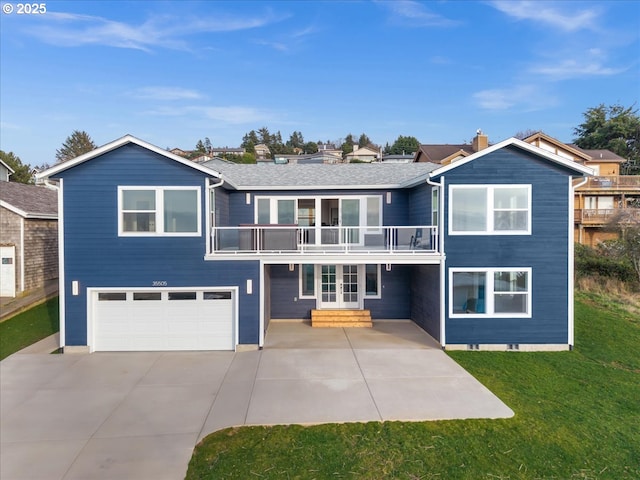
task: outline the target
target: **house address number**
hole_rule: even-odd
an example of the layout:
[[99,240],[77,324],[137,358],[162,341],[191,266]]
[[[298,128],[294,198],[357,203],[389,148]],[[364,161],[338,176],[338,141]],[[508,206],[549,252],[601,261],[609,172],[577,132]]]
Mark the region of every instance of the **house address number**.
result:
[[153,281],[152,284],[152,286],[157,287],[164,287],[168,285],[168,282],[166,281]]

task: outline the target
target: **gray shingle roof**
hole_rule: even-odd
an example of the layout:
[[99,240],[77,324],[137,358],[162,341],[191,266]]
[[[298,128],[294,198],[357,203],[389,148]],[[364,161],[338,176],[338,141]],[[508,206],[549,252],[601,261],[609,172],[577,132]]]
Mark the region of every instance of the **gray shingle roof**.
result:
[[14,211],[18,210],[22,216],[31,217],[48,217],[57,216],[57,192],[51,189],[45,187],[12,182],[0,181],[0,200],[12,207]]
[[327,164],[269,165],[237,164],[215,159],[201,164],[221,173],[224,179],[228,180],[234,187],[241,189],[253,189],[266,188],[274,190],[309,189],[335,189],[398,188],[417,184],[425,180],[428,174],[441,166],[429,163],[391,164],[379,163]]

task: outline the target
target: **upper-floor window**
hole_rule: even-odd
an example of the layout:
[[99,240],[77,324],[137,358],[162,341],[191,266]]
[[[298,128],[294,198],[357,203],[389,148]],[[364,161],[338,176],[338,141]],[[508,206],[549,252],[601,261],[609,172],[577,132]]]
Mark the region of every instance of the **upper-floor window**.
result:
[[531,234],[531,185],[450,185],[449,192],[450,199],[449,218],[449,233],[453,235],[475,235],[490,234],[494,235]]
[[162,235],[185,236],[200,236],[200,187],[166,187],[128,186],[118,188],[118,230],[120,236],[149,236]]

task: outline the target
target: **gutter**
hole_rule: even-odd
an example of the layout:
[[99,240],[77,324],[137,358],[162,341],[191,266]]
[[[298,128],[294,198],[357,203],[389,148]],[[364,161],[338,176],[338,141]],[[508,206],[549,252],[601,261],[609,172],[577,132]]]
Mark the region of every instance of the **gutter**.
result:
[[66,319],[65,314],[65,306],[66,302],[65,291],[64,246],[64,214],[63,207],[62,184],[63,180],[61,179],[56,183],[52,182],[49,177],[43,178],[45,186],[57,192],[58,212],[57,218],[58,222],[57,226],[58,232],[58,267],[59,271],[58,278],[59,284],[58,289],[59,299],[59,347],[64,350],[65,344]]
[[446,349],[446,331],[445,327],[446,311],[445,291],[446,287],[445,277],[446,273],[446,257],[444,249],[444,236],[443,232],[444,220],[444,187],[445,177],[441,176],[440,182],[431,181],[431,173],[426,179],[426,183],[434,187],[438,188],[438,215],[439,249],[442,259],[440,266],[440,280],[439,284],[440,292],[440,342],[443,349]]

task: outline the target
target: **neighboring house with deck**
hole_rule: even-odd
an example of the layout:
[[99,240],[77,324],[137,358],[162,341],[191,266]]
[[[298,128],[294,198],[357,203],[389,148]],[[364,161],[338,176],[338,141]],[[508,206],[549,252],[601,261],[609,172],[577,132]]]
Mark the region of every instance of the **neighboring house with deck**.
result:
[[57,193],[45,187],[5,181],[0,181],[0,254],[1,260],[0,269],[1,296],[13,297],[25,291],[43,287],[46,281],[58,278],[58,230]]
[[412,320],[448,349],[547,350],[569,349],[573,344],[573,179],[590,175],[591,169],[513,138],[491,146],[446,166],[425,162],[406,164],[374,164],[242,165],[215,159],[199,165],[131,136],[126,136],[81,156],[40,173],[37,178],[59,183],[63,243],[61,247],[61,346],[67,351],[134,350],[230,350],[262,347],[269,321],[283,319],[306,320],[316,325],[340,324],[341,319],[364,326],[377,321]]
[[595,175],[581,181],[576,189],[574,224],[575,222],[574,237],[576,242],[593,247],[602,241],[618,238],[618,234],[615,229],[606,228],[610,223],[622,218],[640,223],[640,175],[620,175],[620,167],[627,160],[608,150],[594,150],[584,149],[572,144],[566,144],[541,132],[537,132],[523,140],[540,148],[591,168]]

